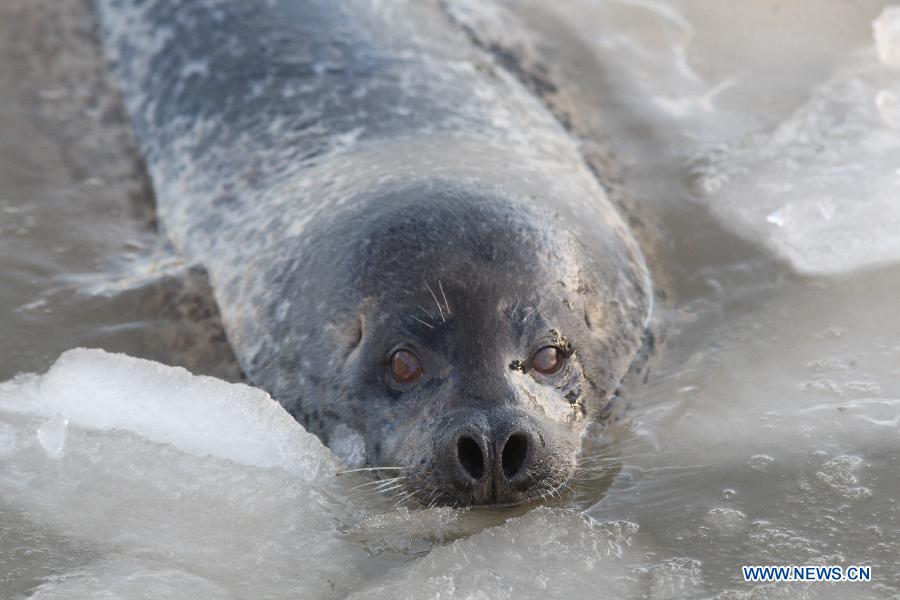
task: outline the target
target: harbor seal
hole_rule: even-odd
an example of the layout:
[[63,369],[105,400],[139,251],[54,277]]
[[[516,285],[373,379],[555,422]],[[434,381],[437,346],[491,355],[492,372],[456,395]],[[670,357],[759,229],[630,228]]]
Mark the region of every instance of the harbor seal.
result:
[[351,463],[385,470],[402,482],[407,497],[428,505],[516,504],[555,494],[569,480],[584,425],[604,417],[611,398],[641,346],[651,307],[651,283],[641,250],[568,135],[540,101],[453,25],[436,4],[411,0],[295,1],[97,0],[104,41],[155,190],[160,226],[178,252],[206,267],[230,342],[249,381],[271,393],[293,416]]

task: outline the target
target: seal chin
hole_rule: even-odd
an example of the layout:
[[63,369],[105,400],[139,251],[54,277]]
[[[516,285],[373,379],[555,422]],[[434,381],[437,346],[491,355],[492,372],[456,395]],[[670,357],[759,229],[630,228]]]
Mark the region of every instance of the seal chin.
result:
[[571,476],[571,468],[557,470],[553,473],[542,476],[528,476],[515,483],[511,482],[502,475],[487,474],[478,479],[471,478],[467,481],[462,478],[451,481],[438,482],[434,481],[426,482],[419,478],[411,478],[422,483],[413,488],[413,495],[426,507],[442,506],[461,507],[509,507],[543,502],[560,496]]

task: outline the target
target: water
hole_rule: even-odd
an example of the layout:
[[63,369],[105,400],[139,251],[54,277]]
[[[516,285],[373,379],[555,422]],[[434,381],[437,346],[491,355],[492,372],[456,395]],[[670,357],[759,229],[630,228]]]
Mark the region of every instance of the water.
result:
[[[0,2],[0,219],[0,371],[0,381],[20,372],[43,370],[63,351],[74,346],[98,346],[187,366],[234,380],[239,374],[212,312],[199,298],[206,296],[205,283],[193,277],[185,285],[171,275],[183,267],[164,251],[153,226],[152,197],[114,89],[106,74],[87,0],[62,3],[42,0]],[[190,300],[186,303],[173,302],[173,294]]]
[[[18,378],[0,388],[0,597],[70,598],[123,597],[359,597],[900,598],[900,469],[900,326],[895,309],[900,280],[896,226],[898,74],[889,65],[892,45],[875,48],[871,25],[883,1],[714,3],[576,0],[553,4],[531,0],[505,5],[525,38],[558,84],[557,106],[574,107],[572,125],[590,157],[617,156],[614,194],[640,210],[659,278],[670,293],[660,314],[665,334],[647,382],[629,383],[630,417],[612,428],[583,466],[574,496],[530,512],[417,510],[399,506],[356,474],[338,476],[329,453],[290,424],[260,392],[122,357],[88,353],[67,354],[45,378]],[[22,372],[45,372],[64,349],[91,345],[238,380],[200,276],[188,278],[154,233],[149,196],[92,38],[87,2],[14,1],[0,6],[0,381]],[[740,564],[872,564],[870,584],[747,584],[741,580]],[[494,36],[496,14],[477,25]],[[252,422],[254,436],[235,435]]]

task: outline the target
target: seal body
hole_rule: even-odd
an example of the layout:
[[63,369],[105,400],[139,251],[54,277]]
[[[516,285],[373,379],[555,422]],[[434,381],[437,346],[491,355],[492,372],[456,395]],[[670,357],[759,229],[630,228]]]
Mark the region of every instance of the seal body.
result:
[[542,496],[566,483],[584,424],[603,415],[611,396],[638,351],[651,306],[650,282],[640,250],[566,133],[537,99],[458,31],[434,3],[411,0],[248,0],[98,0],[104,40],[154,186],[160,225],[178,251],[206,267],[229,339],[249,380],[270,392],[291,414],[352,463],[402,470],[410,496],[429,504],[513,503]]

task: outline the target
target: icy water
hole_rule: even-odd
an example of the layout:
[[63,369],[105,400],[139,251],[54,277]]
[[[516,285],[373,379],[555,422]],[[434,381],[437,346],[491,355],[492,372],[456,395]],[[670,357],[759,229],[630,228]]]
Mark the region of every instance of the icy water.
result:
[[[900,598],[900,317],[900,77],[889,17],[880,19],[876,46],[871,24],[884,2],[679,2],[572,0],[565,3],[523,1],[468,13],[479,28],[519,32],[557,85],[559,103],[575,109],[571,125],[589,156],[616,155],[615,191],[658,231],[653,262],[670,295],[658,317],[665,333],[647,382],[628,383],[629,417],[594,440],[571,497],[531,511],[418,510],[400,505],[361,476],[340,474],[333,457],[258,390],[166,367],[162,363],[238,381],[201,277],[188,277],[154,233],[150,198],[93,39],[87,1],[11,0],[0,4],[0,381],[29,371],[0,386],[0,598],[424,598]],[[871,583],[745,584],[739,566],[747,564],[871,565]],[[159,361],[88,351],[61,352],[80,345]]]

